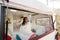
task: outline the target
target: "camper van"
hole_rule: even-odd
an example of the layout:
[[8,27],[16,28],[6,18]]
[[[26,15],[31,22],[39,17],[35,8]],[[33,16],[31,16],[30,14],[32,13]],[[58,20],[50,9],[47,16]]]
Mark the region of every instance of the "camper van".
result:
[[[47,6],[42,3],[39,2],[35,0],[28,0],[30,1],[26,0],[21,1],[23,0],[2,0],[4,1],[1,0],[0,7],[0,31],[1,29],[0,34],[0,39],[3,40],[55,40],[55,36],[57,32],[56,33],[54,22],[55,18],[54,20],[53,12],[50,10],[49,9]],[[29,23],[26,23],[27,20]]]

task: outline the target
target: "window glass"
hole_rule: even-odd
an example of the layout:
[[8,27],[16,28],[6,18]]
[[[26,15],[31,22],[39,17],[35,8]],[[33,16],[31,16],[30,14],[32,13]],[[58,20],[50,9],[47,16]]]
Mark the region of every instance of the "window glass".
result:
[[[8,21],[8,35],[13,39],[11,40],[16,40],[20,39],[21,40],[25,40],[32,39],[34,37],[39,36],[48,32],[52,30],[53,30],[52,23],[51,15],[40,14],[38,13],[34,13],[23,11],[16,10],[12,9],[8,9],[7,16],[6,14],[6,18]],[[33,35],[34,35],[34,36],[33,37]]]

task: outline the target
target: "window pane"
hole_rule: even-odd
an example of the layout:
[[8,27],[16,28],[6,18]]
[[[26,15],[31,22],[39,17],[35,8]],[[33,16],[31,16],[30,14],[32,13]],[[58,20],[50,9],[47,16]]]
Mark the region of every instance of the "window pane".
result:
[[[7,16],[6,14],[6,18],[8,21],[8,34],[12,39],[13,40],[17,40],[18,38],[23,40],[26,39],[26,40],[30,38],[33,34],[37,36],[34,37],[39,36],[48,32],[52,30],[53,30],[52,24],[52,20],[50,15],[47,15],[38,13],[34,13],[23,11],[11,9],[8,9]],[[24,18],[25,18],[25,19],[24,20]]]

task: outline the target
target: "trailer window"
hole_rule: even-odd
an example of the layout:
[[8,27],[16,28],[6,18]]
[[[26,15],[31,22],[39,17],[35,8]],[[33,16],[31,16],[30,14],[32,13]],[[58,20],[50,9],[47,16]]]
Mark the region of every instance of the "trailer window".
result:
[[[52,22],[52,16],[51,15],[42,14],[42,13],[34,13],[34,12],[30,12],[30,11],[24,11],[24,10],[15,10],[15,9],[8,9],[8,12],[6,13],[6,20],[8,20],[8,35],[9,35],[14,38],[12,38],[13,40],[17,40],[17,37],[18,37],[22,39],[21,37],[24,36],[24,37],[27,37],[30,34],[30,32],[34,33],[35,35],[39,37],[41,35],[45,34],[53,30],[53,26],[52,25],[53,25],[53,22]],[[30,28],[29,29],[27,27],[25,27],[26,29],[21,28],[21,26],[24,27],[24,26],[22,26],[23,19],[24,17],[28,17],[29,20],[30,26],[31,27],[31,30],[29,30]],[[29,32],[26,32],[28,30]],[[20,33],[22,33],[21,35]],[[19,31],[22,30],[22,31]],[[25,33],[23,34],[23,33]],[[24,34],[26,34],[24,35]],[[28,25],[27,26],[28,26]],[[29,34],[28,33],[29,33]],[[24,38],[23,39],[24,39]]]

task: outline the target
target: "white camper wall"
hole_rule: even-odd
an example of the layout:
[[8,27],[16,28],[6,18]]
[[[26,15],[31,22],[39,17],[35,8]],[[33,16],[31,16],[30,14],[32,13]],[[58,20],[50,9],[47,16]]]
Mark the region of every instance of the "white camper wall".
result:
[[55,31],[51,33],[46,36],[43,37],[37,40],[55,40],[55,36],[57,32],[56,33],[56,29]]
[[16,4],[17,2],[17,6],[19,4],[32,8],[34,8],[40,10],[40,12],[43,11],[41,12],[46,12],[47,15],[47,13],[51,14],[51,10],[46,6],[48,5],[45,5],[42,3],[36,0],[22,0],[24,1],[20,0],[16,1],[18,0],[10,0],[10,2],[14,2]]

